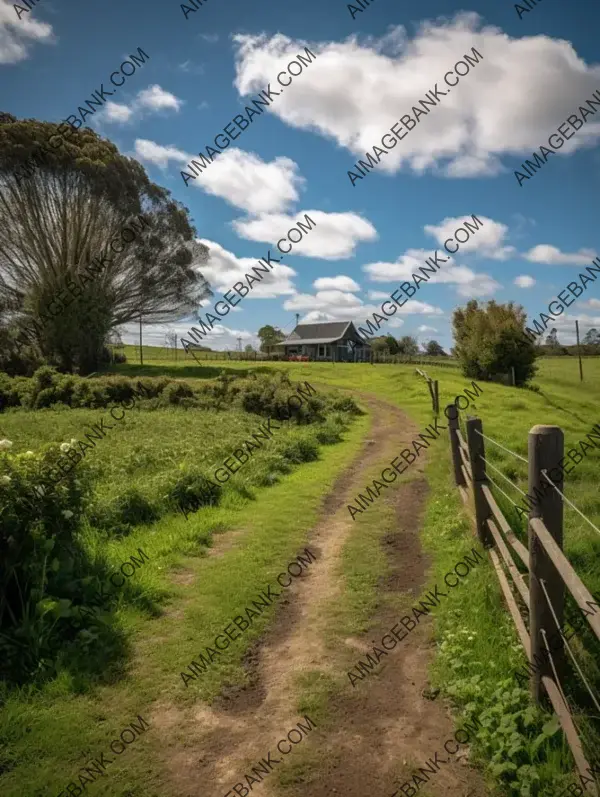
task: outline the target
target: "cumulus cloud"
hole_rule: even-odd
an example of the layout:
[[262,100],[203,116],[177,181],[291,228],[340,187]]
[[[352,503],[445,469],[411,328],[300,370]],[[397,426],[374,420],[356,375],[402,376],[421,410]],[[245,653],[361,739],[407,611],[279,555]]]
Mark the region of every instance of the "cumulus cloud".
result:
[[522,288],[527,288],[532,287],[536,283],[535,279],[530,276],[526,275],[520,275],[515,278],[514,284]]
[[360,290],[360,286],[349,276],[341,275],[333,277],[322,277],[314,281],[313,286],[316,290],[324,291],[327,290],[336,290],[354,292]]
[[161,88],[158,84],[154,84],[138,93],[136,101],[140,108],[147,108],[151,110],[156,110],[169,109],[179,111],[182,104],[182,101],[169,92]]
[[[175,331],[177,336],[179,355],[194,364],[193,355],[182,352],[180,340],[188,335],[191,326],[197,323],[192,316],[169,325],[161,324],[144,324],[143,331],[143,340],[146,345],[157,346],[165,346],[166,334],[170,331]],[[249,343],[256,346],[259,342],[255,334],[247,329],[236,329],[220,324],[215,324],[210,333],[210,337],[203,341],[202,345],[208,346],[214,350],[221,351],[228,350],[233,351],[238,349],[238,338],[242,338],[243,345]],[[128,344],[139,344],[139,327],[137,323],[123,324],[119,330],[124,342]]]
[[[13,64],[24,60],[28,57],[30,45],[36,42],[45,43],[52,43],[54,39],[52,26],[46,23],[40,22],[32,18],[31,12],[27,10],[20,15],[20,20],[13,4],[5,0],[0,0],[0,64]],[[26,9],[26,5],[21,7]]]
[[[214,304],[218,299],[217,292],[225,292],[231,289],[234,283],[242,281],[245,285],[244,275],[249,272],[251,276],[257,277],[251,270],[252,266],[257,266],[257,258],[238,257],[214,241],[203,239],[198,239],[210,249],[208,264],[202,266],[200,270],[214,289],[215,296],[204,304]],[[261,273],[262,281],[253,285],[253,289],[246,295],[245,300],[254,299],[276,298],[283,295],[296,294],[296,289],[291,279],[297,274],[292,268],[281,263],[274,264],[272,270],[267,274]]]
[[[492,295],[502,287],[492,276],[484,273],[477,272],[468,267],[448,264],[442,264],[439,270],[435,274],[429,277],[429,282],[440,284],[444,283],[455,285],[458,296],[478,298]],[[432,254],[421,250],[408,250],[405,254],[400,256],[396,262],[377,262],[364,265],[363,269],[373,282],[410,281],[413,272],[419,274],[418,267],[423,266],[425,258]]]
[[423,333],[429,332],[433,332],[437,333],[438,329],[430,326],[424,325],[422,325],[418,327],[418,332]]
[[553,246],[545,244],[541,244],[534,247],[522,256],[528,261],[548,265],[562,265],[587,266],[596,256],[596,252],[592,249],[581,249],[575,253],[563,253],[557,248]]
[[136,139],[134,147],[136,157],[143,161],[151,163],[161,168],[167,168],[170,160],[181,162],[186,162],[189,156],[185,153],[172,146],[162,146],[150,140],[140,139]]
[[[505,260],[516,251],[514,247],[505,245],[505,240],[508,233],[508,226],[483,216],[476,216],[480,223],[474,221],[472,216],[453,217],[446,218],[438,225],[424,225],[424,231],[433,236],[439,245],[443,246],[444,242],[453,237],[456,230],[464,226],[467,221],[472,229],[465,230],[470,236],[466,243],[459,242],[461,254],[471,253],[475,252],[482,256],[498,260]],[[480,227],[475,232],[474,227]]]
[[[352,293],[339,290],[322,290],[314,294],[296,294],[284,302],[283,309],[290,311],[308,311],[301,321],[305,323],[339,320],[352,321],[357,325],[364,325],[367,319],[375,312],[381,313],[381,304],[365,304],[361,299]],[[396,314],[386,321],[387,327],[398,328],[406,322],[398,316],[424,315],[429,316],[438,316],[443,315],[443,309],[420,301],[409,300],[403,307],[398,309]],[[388,294],[383,294],[384,299],[390,298]]]
[[316,224],[309,232],[304,234],[299,243],[294,243],[292,251],[294,255],[301,255],[328,260],[344,259],[353,255],[358,244],[363,241],[367,242],[377,240],[377,232],[371,223],[353,212],[337,213],[328,213],[316,210],[304,210],[292,215],[276,214],[264,214],[258,218],[234,220],[232,226],[240,237],[255,241],[265,242],[274,245],[278,241],[287,236],[287,232],[300,220],[306,227],[309,223],[305,218],[306,213]]
[[122,104],[115,103],[111,101],[107,101],[102,112],[104,121],[109,122],[126,123],[131,119],[133,112],[129,106]]
[[299,189],[306,181],[299,175],[297,163],[286,157],[276,157],[272,162],[265,162],[259,156],[233,147],[221,154],[193,183],[208,193],[222,198],[232,205],[253,214],[267,214],[285,210],[299,198]]
[[[236,148],[231,148],[222,153],[195,181],[190,181],[189,185],[194,185],[212,195],[220,197],[232,205],[252,214],[274,213],[285,210],[299,198],[299,191],[306,181],[299,175],[297,163],[286,157],[276,157],[273,161],[265,162],[258,155]],[[152,141],[137,138],[135,145],[135,153],[138,158],[165,169],[171,160],[182,165],[190,162],[194,156],[170,146],[161,146]]]
[[[383,134],[436,84],[444,91],[443,76],[466,54],[472,55],[473,46],[482,56],[479,63],[418,123],[418,127],[382,158],[377,169],[393,173],[406,166],[417,172],[439,169],[452,177],[496,174],[503,166],[501,157],[532,154],[555,128],[599,87],[600,66],[585,63],[568,41],[541,34],[513,38],[496,26],[484,25],[481,17],[475,12],[459,12],[453,17],[423,22],[412,39],[400,25],[381,38],[352,35],[343,41],[305,42],[282,35],[236,35],[236,88],[242,97],[260,90],[307,46],[317,56],[267,110],[289,125],[324,135],[360,158],[380,141]],[[596,140],[600,135],[600,124],[591,122],[557,154],[564,155]]]
[[99,123],[117,123],[124,124],[144,116],[146,112],[156,112],[168,110],[178,112],[184,102],[171,93],[165,90],[158,83],[140,91],[129,105],[107,102],[104,108],[96,113],[94,119]]

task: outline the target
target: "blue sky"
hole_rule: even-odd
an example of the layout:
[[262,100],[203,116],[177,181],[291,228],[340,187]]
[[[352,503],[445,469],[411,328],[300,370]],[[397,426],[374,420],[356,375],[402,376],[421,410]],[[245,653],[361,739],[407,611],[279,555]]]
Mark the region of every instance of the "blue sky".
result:
[[[593,60],[599,10],[581,0],[568,4],[544,0],[520,18],[513,2],[473,0],[466,5],[430,0],[417,4],[377,0],[353,18],[347,4],[337,0],[285,3],[209,0],[185,17],[180,3],[105,0],[101,5],[42,0],[19,18],[13,4],[0,0],[0,109],[18,116],[60,121],[75,113],[101,84],[110,89],[109,75],[140,48],[150,57],[86,123],[142,163],[153,180],[166,187],[188,207],[201,240],[211,248],[211,259],[203,270],[219,298],[300,219],[308,212],[319,224],[205,340],[219,350],[253,342],[258,328],[267,322],[292,332],[297,312],[303,320],[353,320],[361,324],[413,269],[412,264],[440,249],[439,236],[475,213],[485,223],[472,242],[381,329],[452,346],[451,310],[471,298],[521,302],[533,318],[600,252],[596,223],[600,122],[591,114],[583,127],[522,187],[513,174],[600,86],[600,66]],[[474,46],[484,58],[371,172],[353,186],[347,173],[438,82]],[[277,90],[276,77],[307,46],[317,57],[198,178],[185,185],[180,173],[268,83]],[[579,317],[583,331],[600,324],[600,293],[594,284],[556,323],[562,343],[574,341],[574,319]],[[168,326],[144,326],[144,342],[163,345],[168,328],[185,333],[193,319],[182,319]],[[126,342],[136,341],[137,326],[123,330]]]

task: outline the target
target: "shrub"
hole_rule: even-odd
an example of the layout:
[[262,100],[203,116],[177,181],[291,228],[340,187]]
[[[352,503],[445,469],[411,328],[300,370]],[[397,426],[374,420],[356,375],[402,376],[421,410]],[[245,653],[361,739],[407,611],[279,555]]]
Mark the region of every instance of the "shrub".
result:
[[297,464],[304,462],[314,461],[318,459],[318,446],[315,441],[307,437],[291,440],[285,443],[280,450],[283,456],[291,462]]
[[68,632],[61,620],[71,616],[73,601],[82,593],[84,577],[88,575],[84,558],[75,537],[82,513],[91,489],[89,474],[86,464],[82,462],[58,483],[49,487],[43,478],[46,468],[55,466],[62,453],[57,446],[46,447],[41,453],[28,452],[16,455],[10,454],[10,441],[2,441],[0,448],[0,563],[0,678],[20,682],[48,667],[52,657],[52,642]]
[[108,534],[122,536],[129,534],[135,525],[151,523],[160,518],[160,511],[136,488],[129,488],[115,498],[107,504],[96,506],[90,514],[90,521],[95,526]]
[[186,470],[182,469],[175,482],[168,490],[165,498],[169,506],[176,510],[195,511],[202,506],[214,506],[219,504],[223,490],[222,486],[211,481],[200,470]]
[[329,404],[330,408],[339,412],[343,412],[357,416],[365,414],[358,405],[353,396],[342,395],[338,396],[337,394],[331,399]]

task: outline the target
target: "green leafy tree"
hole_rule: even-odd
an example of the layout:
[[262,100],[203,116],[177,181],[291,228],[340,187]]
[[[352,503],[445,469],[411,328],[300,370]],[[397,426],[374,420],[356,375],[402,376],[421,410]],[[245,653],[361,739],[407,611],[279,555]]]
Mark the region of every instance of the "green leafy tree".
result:
[[600,334],[596,328],[591,328],[586,334],[583,339],[583,343],[587,345],[600,345]]
[[259,329],[257,335],[261,342],[260,347],[260,351],[270,353],[273,346],[285,339],[284,333],[278,328],[274,327],[271,325],[265,325]]
[[513,303],[501,304],[492,301],[480,306],[477,300],[470,300],[464,308],[457,308],[453,315],[453,325],[456,355],[460,361],[464,375],[473,378],[488,381],[499,375],[510,373],[512,366],[515,370],[515,380],[517,385],[526,384],[536,372],[535,359],[538,354],[535,344],[525,336],[526,314],[522,306]]
[[552,348],[556,348],[560,347],[560,345],[556,328],[552,328],[550,332],[547,336],[545,340],[545,345]]
[[[0,298],[14,308],[12,321],[22,330],[22,340],[35,347],[50,362],[67,371],[77,368],[84,373],[96,370],[106,338],[113,328],[141,318],[147,323],[169,323],[197,311],[201,301],[213,293],[197,267],[208,260],[208,249],[195,241],[196,233],[182,204],[170,198],[170,192],[150,181],[140,163],[119,153],[117,147],[88,128],[78,129],[32,119],[20,121],[8,113],[0,113]],[[124,229],[138,229],[133,241],[120,236]]]
[[417,340],[411,336],[408,335],[401,337],[399,341],[398,340],[399,353],[407,356],[412,357],[416,356],[419,352],[419,345]]
[[252,354],[250,353],[255,353],[255,351],[254,347],[250,344],[246,344],[245,348],[244,349],[245,353]]
[[443,356],[447,356],[446,352],[440,344],[434,340],[430,340],[426,345],[425,349],[425,353],[429,356],[435,356],[439,357]]

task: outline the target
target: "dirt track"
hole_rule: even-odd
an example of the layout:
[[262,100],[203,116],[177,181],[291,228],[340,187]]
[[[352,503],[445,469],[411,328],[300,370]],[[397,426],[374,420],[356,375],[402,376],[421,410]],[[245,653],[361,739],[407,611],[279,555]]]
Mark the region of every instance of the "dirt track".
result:
[[[276,621],[247,657],[246,665],[251,675],[251,686],[220,697],[211,707],[199,706],[183,718],[179,709],[165,707],[156,723],[167,731],[178,727],[177,737],[187,741],[175,745],[170,742],[166,762],[174,792],[183,797],[222,797],[251,770],[245,763],[251,759],[255,766],[269,751],[283,760],[264,781],[253,785],[252,792],[264,797],[276,797],[278,772],[294,761],[294,750],[286,758],[275,752],[277,742],[303,718],[297,713],[295,681],[298,673],[319,670],[325,673],[340,672],[340,667],[324,645],[323,607],[335,601],[342,587],[335,575],[342,550],[353,525],[345,505],[366,480],[362,475],[373,463],[390,461],[418,431],[400,410],[369,395],[361,396],[375,414],[370,436],[356,460],[343,472],[330,495],[323,502],[321,518],[309,537],[309,545],[319,558],[294,584],[279,606]],[[286,788],[286,794],[307,797],[323,797],[338,794],[347,797],[389,797],[419,766],[423,767],[453,734],[454,726],[440,697],[431,701],[426,673],[432,656],[431,619],[427,617],[382,663],[377,672],[339,695],[331,706],[334,732],[326,735],[316,728],[297,749],[313,744],[319,751],[318,773],[312,771],[306,782]],[[386,491],[385,500],[393,501],[397,515],[396,531],[382,539],[393,572],[380,588],[416,596],[424,583],[428,563],[421,549],[418,532],[428,486],[422,476],[423,460],[418,460],[411,469],[412,480]],[[443,766],[419,794],[452,797],[481,797],[487,794],[482,778],[469,767],[464,756]],[[368,639],[345,639],[356,660],[400,618],[382,610]]]

